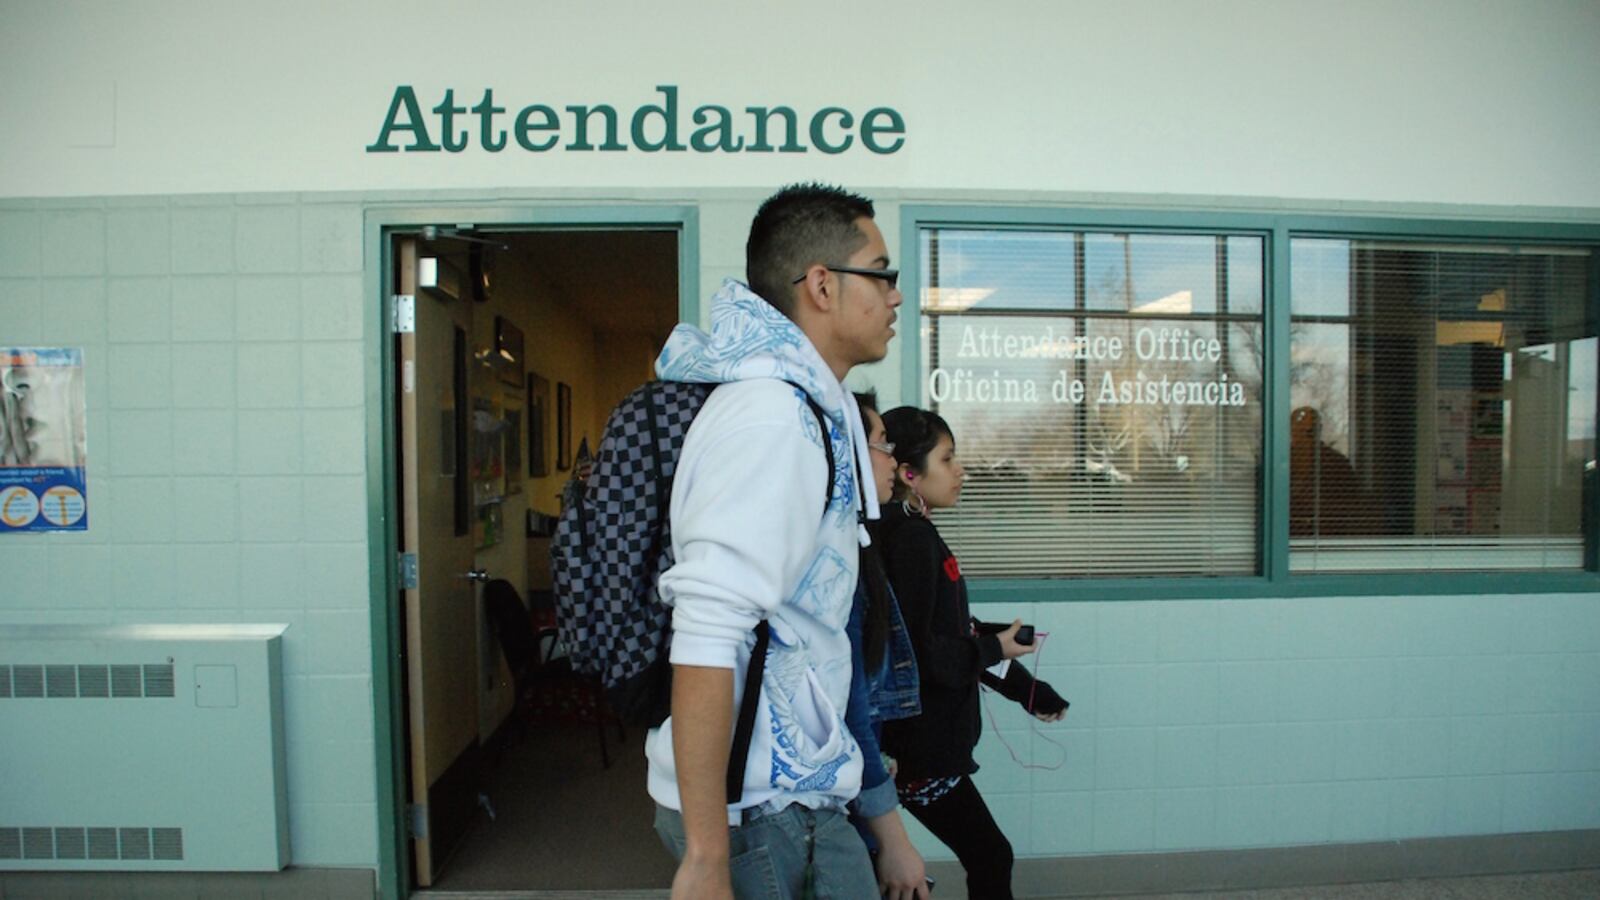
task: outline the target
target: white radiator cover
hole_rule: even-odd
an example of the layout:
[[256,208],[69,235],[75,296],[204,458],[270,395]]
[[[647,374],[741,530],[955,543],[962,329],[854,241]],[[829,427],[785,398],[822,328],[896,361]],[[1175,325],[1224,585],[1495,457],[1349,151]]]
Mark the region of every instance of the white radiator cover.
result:
[[287,865],[289,852],[281,668],[282,625],[0,626],[0,870],[273,871]]

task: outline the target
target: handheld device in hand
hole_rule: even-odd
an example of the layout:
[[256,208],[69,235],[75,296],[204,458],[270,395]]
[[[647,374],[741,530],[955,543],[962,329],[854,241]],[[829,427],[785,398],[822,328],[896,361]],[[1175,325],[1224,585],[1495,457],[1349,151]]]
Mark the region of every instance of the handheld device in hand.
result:
[[[1035,631],[1032,625],[1024,624],[1019,627],[1015,637],[1016,642],[1021,645],[1033,645],[1035,637]],[[997,634],[1003,632],[1011,627],[1010,623],[999,623],[977,622],[977,630],[979,634]]]

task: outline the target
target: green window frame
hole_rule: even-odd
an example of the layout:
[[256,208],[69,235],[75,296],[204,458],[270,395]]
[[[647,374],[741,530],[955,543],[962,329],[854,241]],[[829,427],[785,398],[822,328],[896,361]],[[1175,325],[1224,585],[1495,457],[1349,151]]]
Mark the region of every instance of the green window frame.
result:
[[[1425,218],[1194,210],[1141,210],[1055,206],[933,205],[907,204],[900,208],[900,248],[907,261],[902,270],[902,290],[908,299],[901,315],[922,317],[918,302],[926,274],[920,270],[920,233],[929,228],[1012,230],[1034,228],[1124,232],[1258,233],[1265,236],[1263,446],[1259,574],[1248,576],[1144,578],[973,578],[969,584],[974,602],[1037,602],[1142,599],[1231,599],[1338,595],[1473,594],[1600,591],[1600,540],[1595,523],[1600,522],[1600,490],[1586,499],[1589,525],[1584,536],[1584,568],[1580,571],[1411,571],[1323,574],[1291,573],[1289,564],[1290,248],[1292,239],[1310,237],[1403,241],[1445,241],[1486,244],[1516,242],[1583,245],[1600,249],[1600,223],[1471,218]],[[901,327],[901,394],[908,399],[923,396],[921,327]],[[1589,316],[1600,316],[1600,266],[1589,267]]]

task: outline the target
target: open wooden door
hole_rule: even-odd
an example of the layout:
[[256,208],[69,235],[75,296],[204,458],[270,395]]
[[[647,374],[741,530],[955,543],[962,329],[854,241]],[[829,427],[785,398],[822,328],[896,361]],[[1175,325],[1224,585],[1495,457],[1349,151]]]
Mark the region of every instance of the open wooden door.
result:
[[466,467],[469,427],[471,299],[419,288],[419,269],[430,264],[425,245],[411,237],[394,238],[398,318],[396,339],[401,505],[400,548],[407,573],[403,579],[409,756],[409,817],[416,884],[429,887],[475,811],[478,786],[477,616],[475,582],[486,576],[473,570],[474,556]]

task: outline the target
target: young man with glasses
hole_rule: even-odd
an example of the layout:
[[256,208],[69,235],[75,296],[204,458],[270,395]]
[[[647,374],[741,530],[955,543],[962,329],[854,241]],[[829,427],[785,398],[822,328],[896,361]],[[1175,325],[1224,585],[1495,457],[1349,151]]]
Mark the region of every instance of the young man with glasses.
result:
[[[879,881],[845,810],[859,791],[863,756],[844,719],[851,686],[852,648],[846,629],[854,594],[865,505],[856,473],[872,470],[857,408],[842,383],[852,366],[884,358],[902,296],[869,200],[836,188],[812,184],[787,187],[765,201],[752,223],[747,249],[747,286],[730,279],[713,299],[711,332],[680,324],[657,359],[657,373],[665,380],[720,383],[690,425],[674,475],[669,515],[674,563],[659,579],[660,596],[673,607],[672,715],[646,738],[650,793],[657,803],[656,829],[681,862],[673,884],[673,898],[832,897],[926,897],[922,860],[911,847],[895,809],[873,820],[881,845]],[[760,698],[739,800],[729,805],[725,786],[735,715],[754,644],[753,628],[763,619],[771,625]],[[820,432],[813,402],[827,424]]]

